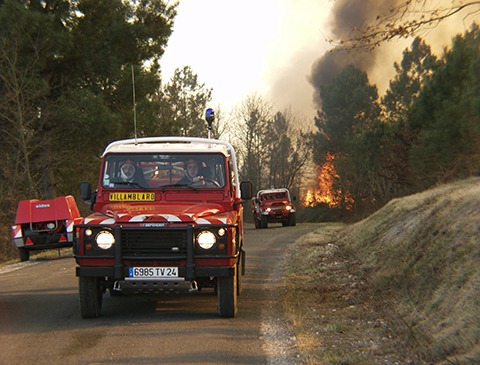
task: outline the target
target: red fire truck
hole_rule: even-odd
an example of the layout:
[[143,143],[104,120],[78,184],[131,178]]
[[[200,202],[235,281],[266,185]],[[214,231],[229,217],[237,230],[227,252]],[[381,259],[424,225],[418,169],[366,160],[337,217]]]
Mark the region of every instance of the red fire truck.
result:
[[192,291],[210,287],[217,293],[219,317],[234,317],[237,312],[237,296],[241,291],[241,279],[245,267],[243,207],[244,200],[252,198],[252,185],[248,181],[240,182],[234,148],[228,143],[222,140],[181,137],[151,137],[116,141],[107,146],[103,153],[98,184],[94,191],[89,182],[81,183],[82,199],[90,205],[93,212],[74,228],[74,255],[77,265],[76,274],[79,278],[79,289],[82,318],[100,317],[103,296],[106,291],[115,296],[120,294],[186,290]]
[[252,198],[252,211],[254,219],[255,228],[267,228],[269,223],[282,223],[283,226],[296,226],[295,208],[292,202],[289,190],[285,188],[276,189],[260,190],[254,198]]
[[72,247],[73,243],[73,228],[75,223],[80,223],[82,219],[75,201],[74,197],[69,195],[49,200],[41,200],[35,199],[27,200],[23,200],[19,202],[16,214],[15,222],[11,229],[15,246],[19,249],[20,261],[27,261],[30,257],[30,251],[66,247]]

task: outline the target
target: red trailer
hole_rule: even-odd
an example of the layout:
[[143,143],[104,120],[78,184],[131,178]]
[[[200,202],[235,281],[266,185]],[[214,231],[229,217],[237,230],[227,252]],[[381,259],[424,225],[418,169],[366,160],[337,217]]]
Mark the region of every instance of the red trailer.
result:
[[68,195],[49,200],[40,200],[36,199],[20,201],[18,205],[15,222],[11,229],[15,246],[19,249],[20,257],[21,262],[29,259],[31,250],[43,250],[64,247],[71,247],[73,244],[73,228],[74,224],[79,224],[82,220],[74,196]]

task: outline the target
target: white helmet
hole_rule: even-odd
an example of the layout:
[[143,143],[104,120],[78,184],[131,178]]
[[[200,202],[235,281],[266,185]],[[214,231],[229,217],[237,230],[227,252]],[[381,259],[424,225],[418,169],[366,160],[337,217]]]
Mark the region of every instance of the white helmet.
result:
[[124,181],[128,181],[129,182],[133,181],[135,173],[135,168],[134,164],[130,161],[127,161],[122,164],[120,169],[121,177]]

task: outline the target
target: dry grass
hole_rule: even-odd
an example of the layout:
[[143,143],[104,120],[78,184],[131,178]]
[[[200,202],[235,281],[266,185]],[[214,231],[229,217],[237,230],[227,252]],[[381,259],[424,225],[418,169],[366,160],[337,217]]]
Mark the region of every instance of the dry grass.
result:
[[285,303],[302,350],[302,361],[311,364],[480,364],[480,178],[471,178],[390,202],[382,209],[368,218],[351,226],[326,225],[296,242],[287,256],[285,267],[288,292]]

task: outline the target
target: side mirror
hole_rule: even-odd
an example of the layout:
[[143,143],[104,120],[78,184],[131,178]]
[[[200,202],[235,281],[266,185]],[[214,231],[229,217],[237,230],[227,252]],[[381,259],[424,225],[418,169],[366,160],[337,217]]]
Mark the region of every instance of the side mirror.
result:
[[251,181],[243,181],[240,183],[240,187],[241,197],[243,200],[248,200],[252,198],[252,190],[253,190]]
[[80,191],[82,200],[86,201],[84,202],[89,202],[92,198],[91,184],[88,182],[82,182],[80,185]]

